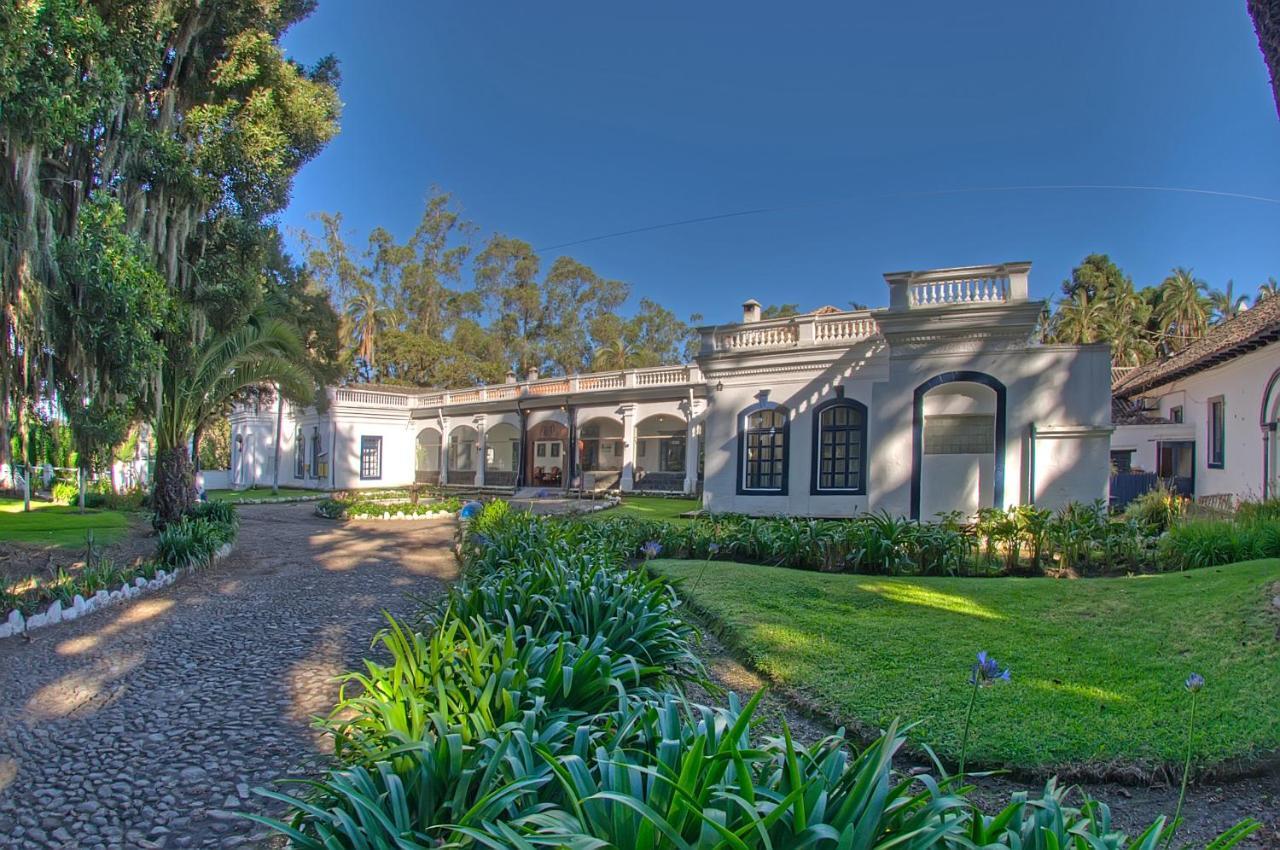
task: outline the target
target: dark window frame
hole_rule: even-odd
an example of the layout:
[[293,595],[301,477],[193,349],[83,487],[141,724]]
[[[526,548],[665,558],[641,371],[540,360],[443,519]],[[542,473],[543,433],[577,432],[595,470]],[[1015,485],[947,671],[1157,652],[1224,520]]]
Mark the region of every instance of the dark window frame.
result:
[[[382,480],[382,458],[383,438],[379,435],[362,435],[360,443],[360,466],[359,471],[361,480]],[[372,464],[368,463],[370,451],[374,452]]]
[[1182,424],[1184,421],[1184,406],[1180,404],[1171,406],[1169,410],[1169,418],[1172,423],[1177,424]]
[[1225,400],[1224,396],[1220,395],[1207,399],[1207,467],[1211,469],[1225,469],[1226,421]]
[[[736,467],[736,494],[744,496],[788,496],[789,470],[789,460],[791,444],[790,435],[790,411],[786,406],[776,403],[762,402],[748,408],[740,413],[737,418],[738,429],[738,461]],[[781,450],[782,456],[780,487],[774,488],[747,487],[748,462],[747,455],[747,444],[752,434],[763,433],[768,430],[780,431],[782,440]],[[782,414],[782,429],[748,429],[747,424],[751,415],[767,410]]]
[[[844,398],[834,398],[819,405],[813,409],[810,495],[867,495],[868,440],[869,420],[867,405],[855,400]],[[858,441],[860,456],[857,485],[853,487],[821,487],[823,436],[822,416],[826,413],[837,408],[845,408],[857,411],[861,417],[861,426]]]

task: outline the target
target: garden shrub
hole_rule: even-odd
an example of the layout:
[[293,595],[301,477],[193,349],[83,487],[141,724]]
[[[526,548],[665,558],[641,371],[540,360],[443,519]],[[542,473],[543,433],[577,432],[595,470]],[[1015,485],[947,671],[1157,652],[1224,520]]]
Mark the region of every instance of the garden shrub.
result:
[[1185,515],[1186,500],[1162,485],[1133,499],[1126,507],[1123,514],[1124,518],[1135,520],[1149,534],[1158,535],[1164,533]]
[[1236,520],[1243,523],[1249,523],[1263,521],[1280,521],[1280,499],[1273,498],[1262,502],[1243,502],[1238,505],[1236,515]]
[[[1089,846],[1153,850],[1169,833],[1162,817],[1131,843],[1113,830],[1106,807],[1088,799],[1078,809],[1068,804],[1069,791],[1049,782],[1039,799],[1018,794],[1005,810],[988,816],[967,799],[963,777],[899,774],[892,763],[907,739],[896,723],[871,745],[860,749],[839,734],[804,747],[788,736],[754,740],[750,732],[759,694],[743,708],[732,695],[726,709],[693,704],[678,695],[683,683],[703,676],[672,589],[627,564],[638,551],[672,550],[704,556],[734,545],[760,559],[799,556],[811,567],[825,567],[846,544],[839,524],[793,522],[768,526],[743,518],[684,527],[619,518],[596,522],[544,519],[495,508],[478,516],[467,532],[462,579],[425,616],[423,632],[392,621],[377,639],[386,661],[365,661],[365,671],[347,676],[341,701],[325,725],[334,736],[337,766],[300,796],[262,790],[293,812],[287,823],[256,816],[305,850],[384,847],[763,848],[798,847],[1004,848]],[[920,545],[950,549],[949,539]]]
[[377,518],[387,514],[394,516],[398,514],[409,516],[423,516],[442,512],[455,513],[463,506],[460,499],[452,497],[432,502],[379,502],[347,497],[323,499],[317,502],[315,511],[318,516],[331,519]]

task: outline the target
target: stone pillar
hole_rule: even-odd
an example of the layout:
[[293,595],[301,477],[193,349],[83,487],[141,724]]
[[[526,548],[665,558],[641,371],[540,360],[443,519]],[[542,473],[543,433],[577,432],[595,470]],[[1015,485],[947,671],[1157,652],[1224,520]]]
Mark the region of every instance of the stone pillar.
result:
[[623,427],[623,452],[622,467],[620,479],[620,489],[624,492],[631,492],[634,485],[635,439],[635,428],[634,405],[626,404],[620,408]]
[[487,437],[486,416],[482,414],[477,416],[472,420],[477,432],[477,441],[474,451],[478,453],[475,469],[475,487],[485,487],[485,471],[487,455]]

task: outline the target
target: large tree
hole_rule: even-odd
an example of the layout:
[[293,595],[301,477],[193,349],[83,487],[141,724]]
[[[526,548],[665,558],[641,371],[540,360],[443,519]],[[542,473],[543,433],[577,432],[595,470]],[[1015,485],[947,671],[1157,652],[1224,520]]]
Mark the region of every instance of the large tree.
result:
[[[263,307],[266,258],[276,231],[270,217],[286,204],[293,176],[337,131],[336,64],[328,58],[307,69],[285,58],[278,41],[287,28],[311,12],[311,0],[52,0],[0,6],[0,259],[0,335],[7,349],[0,375],[0,423],[8,423],[7,409],[29,410],[32,398],[49,392],[48,372],[56,385],[70,387],[77,351],[104,339],[110,329],[95,324],[94,315],[83,311],[63,328],[53,311],[75,300],[77,269],[71,261],[86,212],[98,203],[115,202],[124,211],[115,227],[139,244],[148,263],[164,283],[168,297],[154,341],[161,347],[163,367],[134,385],[135,398],[155,413],[166,397],[165,378],[180,381],[197,370],[204,340],[213,334],[232,334]],[[61,400],[73,410],[89,397],[107,398],[111,393],[73,389]]]

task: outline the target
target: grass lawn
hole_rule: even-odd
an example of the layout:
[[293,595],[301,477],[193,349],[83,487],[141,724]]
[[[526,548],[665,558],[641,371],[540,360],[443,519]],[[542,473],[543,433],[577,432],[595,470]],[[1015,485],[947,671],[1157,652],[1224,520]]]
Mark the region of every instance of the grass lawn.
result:
[[1280,751],[1280,614],[1270,604],[1280,578],[1280,559],[1156,576],[1068,581],[1036,578],[899,578],[828,574],[713,561],[694,589],[705,562],[661,559],[651,566],[669,578],[686,580],[683,592],[718,625],[728,644],[771,679],[809,697],[842,722],[882,727],[894,717],[921,722],[913,734],[954,767],[971,691],[966,681],[977,650],[986,650],[1012,669],[1012,681],[979,692],[968,754],[971,766],[1133,765],[1146,768],[1183,759],[1189,698],[1182,684],[1189,672],[1200,672],[1208,681],[1198,700],[1194,753],[1201,766]]
[[668,498],[656,496],[624,495],[621,504],[615,508],[593,514],[593,517],[602,519],[619,515],[629,515],[644,519],[682,522],[688,521],[678,515],[699,509],[701,505],[699,500],[691,498]]
[[[273,499],[271,487],[254,487],[245,490],[219,489],[206,491],[207,498],[212,501],[237,501],[243,499]],[[278,495],[274,497],[284,501],[300,497],[312,497],[323,495],[323,491],[311,489],[285,487],[281,486]]]
[[82,516],[76,507],[32,501],[32,511],[24,514],[22,500],[0,499],[0,541],[49,544],[75,548],[84,547],[87,529],[93,529],[96,544],[104,545],[116,541],[126,533],[129,527],[129,515],[123,511],[87,510]]

